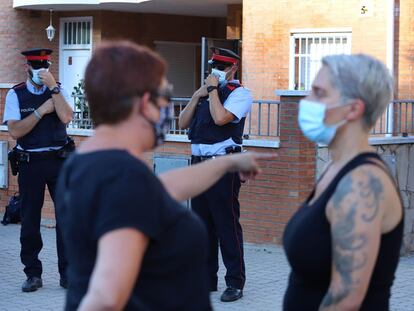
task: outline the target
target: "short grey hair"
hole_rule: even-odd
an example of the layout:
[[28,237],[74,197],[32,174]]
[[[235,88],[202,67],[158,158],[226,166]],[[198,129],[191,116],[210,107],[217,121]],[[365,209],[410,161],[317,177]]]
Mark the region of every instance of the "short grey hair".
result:
[[330,70],[331,76],[330,80],[333,86],[340,91],[342,102],[352,99],[361,99],[365,104],[365,111],[363,117],[364,125],[369,129],[373,127],[378,119],[382,114],[384,110],[393,98],[393,93],[394,83],[389,71],[382,62],[370,56],[361,54],[355,55],[333,55],[327,56],[322,59],[322,64]]

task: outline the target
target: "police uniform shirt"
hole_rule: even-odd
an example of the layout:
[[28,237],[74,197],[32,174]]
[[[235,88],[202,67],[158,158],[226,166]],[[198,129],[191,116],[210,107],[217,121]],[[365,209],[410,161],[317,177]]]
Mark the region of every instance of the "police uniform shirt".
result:
[[[11,88],[6,95],[4,115],[3,118],[3,124],[7,124],[7,121],[12,120],[21,120],[21,116],[20,111],[18,98],[16,92]],[[39,90],[31,83],[29,79],[26,82],[27,90],[31,93],[35,95],[41,95],[47,90],[47,86],[43,85]],[[62,85],[60,85],[60,90],[62,95],[67,102],[73,107],[73,100],[71,97]],[[26,150],[29,151],[44,151],[54,149],[59,149],[62,147],[56,146],[51,146],[49,147],[41,148]],[[19,146],[16,146],[20,149],[23,149]]]
[[[249,113],[253,100],[250,90],[242,86],[237,88],[231,93],[227,99],[223,104],[224,108],[233,114],[237,118],[231,122],[233,123],[238,123],[244,117]],[[191,144],[192,155],[197,156],[205,156],[222,155],[226,154],[225,148],[235,146],[241,146],[234,142],[232,138],[213,144]],[[232,80],[228,82],[240,84],[239,80]]]

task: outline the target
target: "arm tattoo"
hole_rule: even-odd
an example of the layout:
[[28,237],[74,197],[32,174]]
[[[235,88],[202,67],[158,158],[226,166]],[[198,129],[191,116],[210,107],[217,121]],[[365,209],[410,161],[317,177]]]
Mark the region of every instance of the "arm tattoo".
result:
[[[341,283],[337,289],[330,289],[326,294],[321,304],[321,309],[337,304],[345,298],[350,292],[354,281],[352,275],[354,271],[364,268],[367,261],[367,253],[362,250],[367,244],[367,235],[355,232],[355,226],[359,216],[364,223],[372,222],[376,217],[378,213],[380,201],[383,197],[383,185],[380,179],[367,171],[367,181],[357,183],[353,189],[353,179],[351,175],[345,176],[338,186],[332,199],[333,206],[336,216],[336,220],[331,226],[331,230],[332,238],[334,242],[332,248],[333,264],[340,277]],[[360,208],[364,212],[357,213]],[[354,196],[349,197],[350,193]]]
[[367,208],[371,214],[370,216],[366,214],[362,215],[362,219],[366,222],[371,222],[376,216],[379,210],[380,200],[383,199],[383,185],[380,179],[368,172],[368,178],[369,180],[367,185],[363,185],[360,182],[360,196],[365,199],[369,201],[366,205]]

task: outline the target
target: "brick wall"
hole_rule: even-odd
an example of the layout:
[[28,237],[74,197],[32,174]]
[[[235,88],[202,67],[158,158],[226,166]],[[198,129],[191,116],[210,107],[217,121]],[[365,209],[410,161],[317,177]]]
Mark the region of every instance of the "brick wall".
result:
[[[246,241],[260,243],[279,243],[286,223],[289,218],[306,196],[314,181],[315,163],[315,147],[301,136],[296,122],[297,104],[289,98],[282,104],[280,112],[281,134],[280,138],[282,147],[278,150],[248,147],[252,151],[278,153],[278,157],[274,160],[263,162],[263,173],[254,181],[250,181],[242,185],[240,194],[241,208],[241,220],[245,233]],[[153,152],[145,153],[146,162],[151,166],[153,154],[176,155],[190,156],[190,147],[188,143],[168,142]],[[5,190],[0,190],[0,213],[3,212],[8,199],[18,189],[16,177],[12,176],[9,169],[9,188]],[[42,212],[42,218],[54,218],[54,208],[47,190],[46,192],[45,203]],[[0,132],[0,140],[7,140],[10,148],[15,145],[15,141],[5,132]],[[2,89],[0,93],[0,118],[4,107],[4,98],[7,90]],[[74,136],[77,145],[87,137]]]
[[227,10],[227,16],[226,37],[228,39],[242,39],[242,21],[243,17],[242,16],[243,12],[242,5],[240,4],[231,4],[233,5],[228,5]]
[[[386,23],[385,0],[374,0],[374,14],[370,18],[359,18],[359,1],[301,1],[243,0],[243,21],[239,21],[240,6],[229,6],[227,21],[229,26],[226,30],[226,19],[193,18],[189,17],[106,12],[60,12],[54,16],[94,16],[94,45],[104,39],[118,38],[119,34],[140,43],[153,46],[153,40],[199,42],[201,36],[241,38],[240,26],[243,30],[243,83],[251,89],[255,99],[275,99],[274,89],[288,89],[289,57],[289,38],[291,29],[304,28],[323,28],[352,27],[352,52],[363,52],[371,54],[385,61],[386,53]],[[296,98],[283,98],[280,113],[280,135],[281,149],[247,148],[251,150],[277,152],[279,156],[274,161],[265,161],[263,172],[258,178],[243,185],[240,193],[241,205],[241,219],[246,238],[248,242],[278,243],[287,221],[309,192],[313,184],[315,176],[315,146],[304,138],[298,129],[296,120],[297,110]],[[57,38],[51,44],[47,41],[44,29],[48,24],[48,12],[36,13],[12,10],[11,4],[5,5],[3,0],[0,4],[0,40],[7,45],[0,44],[0,52],[8,52],[13,64],[9,66],[0,66],[0,82],[17,82],[25,78],[17,64],[21,59],[17,52],[34,43],[57,49]],[[190,149],[188,144],[168,142],[154,152],[158,154],[189,155]],[[4,206],[8,196],[16,190],[16,179],[10,176],[10,186],[8,191],[0,190],[0,212]],[[410,7],[407,3],[401,5],[410,10],[401,18],[409,30],[411,26]],[[43,213],[43,217],[50,217],[54,213],[48,198]],[[0,139],[9,141],[14,145],[6,132],[0,132]],[[0,108],[3,112],[4,93],[0,93]],[[146,159],[150,165],[153,153],[146,153]],[[408,30],[403,32],[401,24],[400,34],[411,35]],[[410,75],[399,68],[401,75]],[[76,136],[77,143],[85,138]],[[58,29],[57,17],[53,25]],[[23,37],[16,29],[22,29]],[[2,17],[9,19],[10,25]],[[24,42],[15,39],[24,38]]]
[[[153,40],[199,42],[202,35],[214,37],[225,37],[227,32],[227,38],[243,38],[243,70],[244,84],[254,91],[255,98],[274,99],[273,89],[287,89],[289,68],[289,38],[290,30],[296,28],[327,28],[352,27],[352,51],[369,53],[385,61],[386,53],[386,0],[374,0],[374,13],[372,17],[362,18],[359,14],[359,1],[325,1],[299,2],[291,0],[278,1],[266,0],[257,1],[251,0],[243,0],[243,25],[240,20],[241,5],[229,5],[227,20],[220,18],[205,18],[151,14],[144,14],[103,11],[54,12],[53,16],[53,24],[56,29],[56,35],[52,43],[48,41],[44,30],[49,24],[49,11],[16,10],[12,8],[12,0],[0,1],[0,54],[0,83],[13,83],[23,81],[25,76],[22,66],[24,60],[19,53],[24,49],[42,46],[54,49],[52,60],[54,64],[51,71],[58,78],[58,66],[59,18],[73,16],[93,16],[93,24],[94,28],[93,43],[98,44],[102,38],[114,38],[121,36],[153,47]],[[414,62],[412,54],[414,4],[413,0],[395,0],[399,16],[395,16],[395,71],[398,89],[398,98],[411,98],[414,94],[413,68]],[[302,14],[292,14],[292,10],[299,11]],[[243,36],[239,29],[243,26]]]
[[[53,49],[52,62],[56,63],[51,67],[52,73],[58,77],[58,40],[55,39],[52,43],[48,41],[46,34],[45,29],[49,24],[49,12],[32,11],[24,10],[14,10],[12,7],[12,0],[0,1],[0,83],[11,83],[20,82],[26,80],[26,75],[23,68],[25,61],[24,57],[19,53],[23,50],[30,48],[41,47]],[[58,21],[55,17],[53,23],[56,29],[58,25]]]
[[93,46],[97,45],[104,39],[129,39],[154,48],[154,41],[201,42],[201,36],[220,38],[226,38],[226,18],[218,18],[198,17],[156,14],[146,14],[104,11],[65,11],[53,13],[53,25],[56,29],[55,37],[51,43],[47,38],[45,29],[49,24],[49,12],[43,11],[16,10],[12,8],[12,0],[8,1],[0,1],[0,56],[0,83],[16,83],[26,80],[26,75],[22,66],[25,62],[24,57],[19,54],[23,50],[36,47],[43,47],[53,49],[51,70],[57,80],[59,76],[59,18],[64,17],[70,17],[93,16]]
[[[44,30],[49,24],[49,12],[39,11],[16,10],[12,8],[12,1],[0,1],[0,52],[4,57],[0,57],[0,83],[17,83],[27,79],[22,65],[26,62],[20,54],[21,51],[29,48],[42,47],[53,49],[52,60],[54,64],[51,68],[52,72],[57,79],[59,75],[58,69],[59,65],[59,17],[68,17],[93,16],[93,41],[94,47],[104,39],[129,39],[139,43],[154,47],[154,40],[188,42],[200,42],[202,36],[220,38],[224,38],[226,33],[226,18],[211,18],[161,15],[157,14],[147,14],[127,13],[104,11],[57,12],[53,13],[53,25],[56,29],[55,39],[49,43]],[[9,172],[9,187],[5,190],[0,190],[0,212],[3,212],[9,196],[18,191],[17,178]],[[183,144],[169,143],[155,151],[161,153],[188,154],[190,149]],[[42,218],[54,218],[53,204],[46,190],[45,202],[42,212]],[[4,104],[7,89],[0,89],[0,117],[3,118]],[[9,136],[8,132],[0,132],[0,140],[7,140],[10,148],[15,145],[15,141]],[[78,145],[85,137],[75,136],[75,140]],[[151,165],[152,153],[146,155],[148,164]]]
[[[279,156],[276,161],[265,161],[263,174],[256,180],[248,182],[242,186],[240,197],[241,201],[241,218],[246,237],[246,241],[268,243],[280,242],[281,235],[286,223],[306,194],[313,176],[312,154],[313,148],[309,149],[310,145],[299,138],[295,115],[296,111],[296,104],[286,104],[281,109],[281,123],[283,127],[281,134],[282,149],[278,150]],[[121,33],[125,37],[143,44],[152,45],[154,40],[179,41],[198,42],[201,36],[222,37],[226,35],[226,19],[190,18],[185,18],[177,16],[144,15],[140,14],[105,12],[59,12],[55,17],[54,25],[57,29],[57,36],[51,45],[56,45],[58,41],[58,26],[57,17],[76,16],[94,16],[94,44],[106,38],[116,38]],[[158,154],[185,155],[191,154],[189,144],[168,142],[154,152]],[[10,186],[8,190],[0,190],[0,212],[4,207],[8,198],[17,188],[16,178],[9,175]],[[53,217],[53,208],[47,191],[42,217]],[[240,16],[240,5],[230,8],[228,18],[241,25]],[[44,29],[48,24],[48,14],[42,12],[36,25],[30,28]],[[16,143],[9,137],[7,132],[0,132],[0,139],[9,141],[11,147]],[[38,42],[45,40],[46,36],[40,31],[32,34]],[[13,9],[11,15],[23,14],[22,20],[30,12],[17,12]],[[150,166],[153,153],[146,153],[146,160]],[[249,148],[249,149],[268,153],[269,149]],[[78,144],[85,137],[75,137]],[[15,81],[21,81],[22,74]],[[303,168],[307,169],[307,173],[302,173]],[[7,79],[2,82],[14,82]],[[10,73],[5,73],[8,78]],[[4,96],[0,102],[4,102]],[[233,36],[242,35],[237,33]]]
[[[8,177],[8,189],[0,189],[0,213],[4,213],[5,206],[7,205],[9,197],[18,191],[18,187],[17,176],[13,176],[9,168]],[[42,211],[42,218],[54,219],[54,210],[53,203],[51,199],[48,191],[46,186],[45,196],[45,200]],[[8,141],[8,145],[9,149],[14,147],[16,145],[16,141],[11,138],[7,131],[0,131],[0,141]],[[85,137],[73,136],[77,145],[83,140],[85,139]],[[0,94],[5,92],[4,90],[0,90]],[[5,103],[2,101],[2,106]]]
[[395,57],[396,67],[396,73],[398,76],[398,98],[403,99],[412,99],[414,96],[414,50],[413,44],[414,40],[414,1],[410,0],[396,0],[399,14],[399,23],[396,28],[398,35],[396,38],[396,48],[397,56]]
[[288,89],[289,65],[289,39],[291,30],[301,28],[309,29],[316,28],[352,28],[352,53],[364,52],[375,56],[384,61],[386,60],[386,20],[387,16],[386,9],[386,0],[373,0],[373,17],[359,17],[360,0],[342,1],[302,1],[284,0],[280,1],[266,0],[243,0],[243,76],[244,82],[253,92],[255,98],[263,98],[270,99],[275,98],[274,89]]

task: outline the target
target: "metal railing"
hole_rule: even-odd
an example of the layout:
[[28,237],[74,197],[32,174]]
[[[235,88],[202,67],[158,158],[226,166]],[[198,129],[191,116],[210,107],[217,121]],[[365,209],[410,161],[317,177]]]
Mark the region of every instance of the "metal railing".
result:
[[178,126],[178,122],[179,116],[181,112],[186,106],[189,102],[191,98],[183,97],[175,97],[177,98],[172,98],[172,101],[174,109],[173,120],[171,123],[170,130],[170,134],[177,135],[187,135],[188,131],[189,130],[183,129],[182,129]]
[[[414,100],[406,101],[398,100],[394,101],[394,110],[397,114],[396,118],[397,122],[395,125],[395,132],[400,133],[404,136],[407,136],[411,134],[414,135]],[[397,110],[395,107],[397,105]]]
[[90,114],[89,108],[86,99],[85,95],[72,95],[72,96],[74,100],[74,106],[73,118],[71,122],[70,122],[68,126],[72,128],[85,129],[92,129],[93,127],[93,123]]
[[[246,118],[244,132],[244,139],[259,140],[274,140],[280,136],[280,124],[279,120],[280,110],[280,102],[271,100],[255,100],[249,113]],[[414,100],[394,100],[379,119],[371,132],[371,136],[381,136],[385,135],[404,136],[414,135]],[[86,99],[82,94],[78,96],[73,96],[75,105],[73,121],[69,125],[71,128],[92,129],[93,125],[87,104]],[[191,99],[187,97],[177,97],[172,99],[174,110],[174,117],[171,125],[170,134],[175,135],[187,135],[187,130],[180,129],[178,125],[179,115]]]
[[244,139],[274,139],[280,137],[280,122],[279,118],[280,116],[280,101],[266,100],[254,100],[250,112],[246,118],[244,130]]
[[405,136],[414,135],[414,100],[394,100],[388,107],[381,116],[372,130],[370,134],[374,136],[391,135],[398,135]]
[[[279,117],[280,103],[279,101],[263,100],[254,100],[250,113],[246,117],[243,137],[246,139],[268,139],[270,140],[279,137],[280,130],[279,125]],[[178,123],[179,116],[181,112],[189,102],[191,98],[173,98],[172,101],[174,105],[174,119],[171,126],[170,134],[181,135],[187,135],[187,130],[181,129],[179,128]]]

